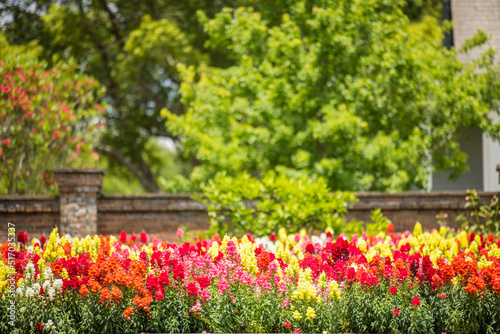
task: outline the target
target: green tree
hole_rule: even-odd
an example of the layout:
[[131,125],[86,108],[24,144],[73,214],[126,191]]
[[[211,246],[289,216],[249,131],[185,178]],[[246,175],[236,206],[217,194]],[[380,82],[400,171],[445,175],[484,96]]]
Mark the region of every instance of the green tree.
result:
[[[108,179],[113,179],[112,184],[120,190],[136,191],[141,187],[148,191],[159,191],[162,186],[172,190],[188,190],[189,186],[186,182],[177,182],[175,186],[169,180],[171,174],[158,173],[162,168],[154,163],[166,164],[186,175],[186,166],[199,164],[195,158],[188,160],[189,164],[179,162],[176,156],[164,150],[160,160],[156,159],[159,152],[151,151],[159,146],[149,145],[162,137],[169,137],[178,143],[178,139],[165,126],[165,121],[160,114],[160,110],[165,107],[177,114],[184,113],[184,107],[179,101],[178,91],[180,80],[176,67],[179,62],[196,66],[203,61],[213,66],[226,67],[233,63],[224,48],[206,48],[204,44],[207,37],[195,14],[197,10],[203,10],[210,18],[225,7],[236,8],[241,5],[250,4],[260,11],[272,26],[279,24],[283,14],[290,11],[293,1],[229,0],[188,0],[184,1],[162,0],[150,0],[141,2],[98,0],[85,1],[79,0],[56,1],[52,0],[20,0],[0,3],[0,13],[2,28],[11,43],[23,44],[36,40],[42,47],[43,58],[50,63],[54,58],[64,60],[73,59],[82,71],[98,79],[107,89],[107,99],[110,111],[106,115],[107,129],[98,148],[99,152],[104,153],[101,166],[108,168],[104,189],[108,188]],[[440,1],[432,0],[411,0],[403,10],[416,20],[420,20],[423,14],[435,14]]]
[[[249,7],[223,10],[212,19],[200,13],[211,47],[228,50],[235,64],[227,68],[179,66],[182,82],[180,90],[186,113],[179,115],[165,110],[168,128],[181,139],[185,154],[200,162],[191,175],[194,182],[202,182],[222,169],[232,176],[245,169],[255,175],[270,170],[277,170],[282,173],[323,177],[331,189],[360,190],[405,190],[414,186],[425,187],[431,160],[437,170],[452,170],[455,177],[466,170],[467,155],[460,151],[458,140],[463,128],[477,127],[497,139],[499,127],[488,120],[487,115],[490,110],[498,111],[500,87],[499,68],[494,63],[494,51],[489,49],[479,61],[463,64],[457,58],[457,51],[445,49],[428,35],[410,35],[408,18],[402,13],[403,2],[396,0],[284,1],[272,8],[259,7],[259,13]],[[483,43],[486,38],[483,32],[467,47]]]
[[0,33],[0,193],[17,194],[21,193],[34,194],[54,190],[53,169],[65,165],[78,157],[92,155],[98,159],[98,155],[91,149],[100,135],[103,124],[102,116],[106,106],[98,104],[105,90],[94,79],[76,72],[73,66],[57,64],[51,68],[37,59],[37,53],[41,50],[33,43],[28,46],[11,46]]

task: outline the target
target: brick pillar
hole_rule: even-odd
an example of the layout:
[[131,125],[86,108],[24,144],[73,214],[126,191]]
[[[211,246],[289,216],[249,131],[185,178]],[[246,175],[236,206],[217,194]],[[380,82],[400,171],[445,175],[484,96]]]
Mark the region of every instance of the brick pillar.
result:
[[105,173],[104,170],[97,168],[90,168],[88,169],[62,169],[54,170],[54,174],[58,185],[60,197],[60,220],[61,232],[68,234],[74,237],[83,237],[89,234],[92,235],[98,233],[97,208],[97,199],[102,187],[102,178]]

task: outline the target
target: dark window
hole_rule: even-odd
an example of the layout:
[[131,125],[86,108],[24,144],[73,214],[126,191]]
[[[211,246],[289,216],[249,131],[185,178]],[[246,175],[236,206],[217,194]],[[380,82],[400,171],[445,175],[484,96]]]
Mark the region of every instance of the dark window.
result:
[[[442,0],[442,16],[443,20],[451,21],[452,19],[451,6],[451,0]],[[453,31],[451,28],[450,31],[446,32],[445,31],[443,44],[446,48],[450,49],[453,45]]]

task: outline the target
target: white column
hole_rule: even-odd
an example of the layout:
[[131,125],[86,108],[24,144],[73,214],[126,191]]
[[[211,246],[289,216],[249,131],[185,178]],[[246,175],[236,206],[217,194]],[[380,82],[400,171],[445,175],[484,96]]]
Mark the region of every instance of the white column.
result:
[[[496,169],[497,165],[500,164],[500,143],[494,140],[487,135],[483,133],[483,181],[484,191],[500,191],[499,175]],[[500,117],[496,113],[490,112],[489,116],[491,120],[495,123],[500,122]]]

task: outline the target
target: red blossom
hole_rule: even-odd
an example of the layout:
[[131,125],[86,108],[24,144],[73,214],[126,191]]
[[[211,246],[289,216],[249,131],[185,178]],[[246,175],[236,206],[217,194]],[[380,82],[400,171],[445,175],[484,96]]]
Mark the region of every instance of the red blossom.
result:
[[17,238],[18,242],[22,243],[24,244],[28,242],[28,235],[25,233],[21,231],[19,233],[18,231],[18,236]]
[[189,283],[187,287],[187,290],[188,296],[192,296],[197,297],[199,295],[200,291],[200,290],[197,284],[195,283]]
[[[264,251],[259,255],[257,257],[257,265],[260,271],[267,271],[269,264],[272,260],[274,260],[274,254]],[[273,258],[271,258],[271,254],[272,256]]]
[[314,245],[313,247],[312,243],[308,243],[306,246],[305,250],[307,251],[305,252],[313,253],[315,252]]
[[394,226],[391,222],[387,227],[387,233],[389,234],[394,232]]
[[141,243],[148,243],[149,241],[149,236],[143,231],[142,233],[141,231],[140,237]]
[[206,276],[199,276],[201,277],[197,277],[196,280],[200,286],[201,289],[204,289],[210,286],[210,278]]
[[121,231],[120,234],[119,242],[120,240],[122,243],[126,242],[127,234],[125,231]]

